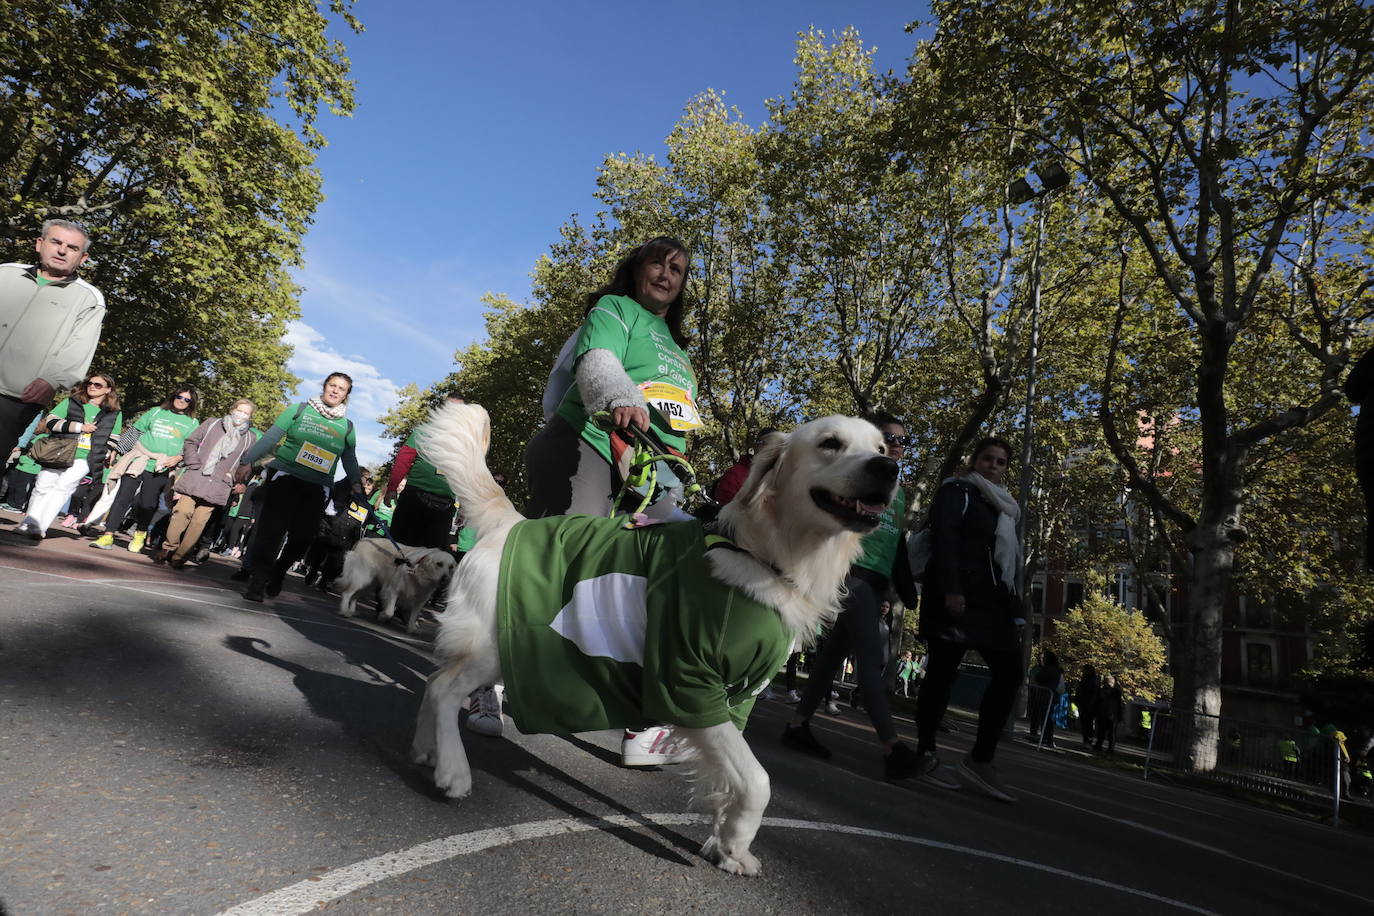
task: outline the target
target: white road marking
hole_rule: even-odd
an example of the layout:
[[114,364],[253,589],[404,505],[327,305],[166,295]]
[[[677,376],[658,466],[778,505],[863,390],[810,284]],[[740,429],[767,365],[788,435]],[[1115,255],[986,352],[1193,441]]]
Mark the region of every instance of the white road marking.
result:
[[1035,792],[1018,788],[1017,791],[1024,795],[1030,796],[1165,838],[1177,843],[1186,845],[1299,882],[1308,884],[1344,895],[1374,906],[1374,900],[1308,877],[1249,859],[1223,849],[1158,828],[1077,805]]
[[[283,888],[223,911],[219,916],[284,916],[307,913],[360,889],[445,860],[527,840],[591,831],[642,827],[649,823],[662,826],[710,825],[710,815],[661,813],[632,816],[617,815],[602,818],[558,819],[531,822],[450,836],[365,860]],[[1045,864],[921,837],[843,825],[783,818],[763,818],[763,827],[827,832],[907,843],[1001,862],[1132,895],[1191,912],[1210,914],[1214,912],[1191,904]]]

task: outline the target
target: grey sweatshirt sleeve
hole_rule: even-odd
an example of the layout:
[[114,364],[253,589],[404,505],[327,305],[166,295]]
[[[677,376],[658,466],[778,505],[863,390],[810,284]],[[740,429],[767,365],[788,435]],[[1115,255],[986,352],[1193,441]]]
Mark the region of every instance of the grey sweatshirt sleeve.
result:
[[647,403],[640,389],[628,376],[619,360],[609,349],[592,349],[581,356],[576,365],[576,379],[583,404],[588,414],[620,407],[631,407],[646,408]]

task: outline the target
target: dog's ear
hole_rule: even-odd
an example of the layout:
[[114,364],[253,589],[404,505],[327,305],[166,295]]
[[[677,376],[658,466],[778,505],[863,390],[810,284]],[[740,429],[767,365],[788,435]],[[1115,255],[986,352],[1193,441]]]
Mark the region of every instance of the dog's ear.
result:
[[754,456],[747,479],[736,495],[734,501],[747,505],[757,502],[773,489],[773,482],[782,463],[789,434],[774,432],[767,436]]

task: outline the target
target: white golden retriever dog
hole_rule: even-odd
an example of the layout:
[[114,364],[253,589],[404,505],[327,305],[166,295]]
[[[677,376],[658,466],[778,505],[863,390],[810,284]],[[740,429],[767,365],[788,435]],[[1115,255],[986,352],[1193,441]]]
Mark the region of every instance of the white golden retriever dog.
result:
[[[818,625],[836,617],[844,575],[861,551],[861,536],[872,530],[895,492],[898,466],[885,456],[880,431],[864,420],[834,415],[801,425],[788,435],[772,434],[756,456],[746,483],[716,520],[716,531],[733,541],[733,548],[706,552],[709,575],[777,612],[788,636],[810,641]],[[502,679],[497,607],[503,549],[513,528],[523,520],[484,465],[490,431],[489,418],[481,406],[453,404],[437,409],[423,435],[424,454],[445,474],[479,538],[456,574],[436,644],[441,667],[430,677],[420,710],[412,751],[415,762],[434,767],[434,783],[452,798],[469,795],[473,780],[459,730],[459,710],[471,691]],[[674,733],[686,747],[697,795],[713,813],[713,831],[700,852],[727,873],[757,875],[761,864],[749,851],[770,797],[770,781],[734,723],[726,721],[706,728],[677,728]],[[669,683],[661,687],[670,694],[682,685]],[[506,680],[507,697],[510,702],[514,681]],[[757,694],[767,680],[749,688]]]
[[343,617],[354,617],[359,594],[374,586],[379,589],[378,608],[378,621],[390,619],[399,607],[408,633],[416,633],[419,612],[445,576],[455,570],[456,562],[452,555],[440,549],[401,545],[401,549],[410,565],[403,562],[395,546],[383,538],[364,538],[346,556],[343,571],[334,586],[342,590],[338,614]]

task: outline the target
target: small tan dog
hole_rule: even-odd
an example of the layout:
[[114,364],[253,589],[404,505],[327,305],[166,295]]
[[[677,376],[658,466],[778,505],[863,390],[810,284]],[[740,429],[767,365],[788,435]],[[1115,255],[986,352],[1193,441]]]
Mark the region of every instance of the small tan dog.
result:
[[457,564],[452,554],[436,548],[423,548],[400,545],[409,566],[402,559],[395,546],[383,538],[364,538],[346,556],[343,571],[335,586],[342,591],[338,614],[345,618],[354,616],[359,595],[370,587],[378,587],[378,622],[391,618],[399,608],[408,633],[416,633],[419,612],[446,575],[453,572]]
[[[737,669],[712,672],[704,667],[725,652],[686,642],[699,657],[690,684],[668,674],[643,690],[671,706],[675,696],[719,696],[719,707],[696,719],[709,725],[674,729],[694,772],[697,794],[715,814],[712,834],[701,854],[726,872],[757,875],[761,863],[748,851],[770,797],[769,778],[741,734],[743,717],[781,663],[793,638],[813,640],[817,625],[835,618],[844,576],[861,551],[861,536],[874,528],[896,489],[898,466],[884,454],[882,436],[870,422],[833,415],[801,425],[789,434],[772,434],[756,456],[749,477],[733,501],[721,511],[714,530],[731,541],[727,549],[710,549],[703,556],[708,576],[741,596],[728,601],[759,616],[777,613],[772,623],[784,640],[781,658],[776,655],[777,640],[757,646],[731,646],[735,657],[759,656],[764,678],[755,683],[756,671],[740,684]],[[438,409],[427,426],[421,448],[448,480],[479,538],[456,574],[436,644],[441,667],[428,679],[411,754],[417,763],[434,766],[434,783],[454,799],[469,795],[473,781],[459,730],[459,709],[472,690],[502,680],[504,652],[511,651],[513,633],[498,625],[498,605],[508,609],[510,592],[518,583],[502,578],[502,569],[519,554],[504,555],[507,543],[570,522],[572,528],[594,527],[585,516],[527,522],[513,507],[484,464],[490,431],[488,415],[480,406],[451,404]],[[599,645],[616,645],[658,662],[660,645],[647,645],[658,633],[651,620],[648,628],[605,626]],[[516,671],[506,671],[507,700],[519,727],[522,713],[516,697],[540,691],[538,672],[521,682],[522,657],[506,656]],[[588,650],[589,638],[556,619],[551,627],[591,658],[592,667],[622,660],[612,652]],[[519,568],[506,568],[509,579],[559,575],[556,557],[550,554]],[[674,630],[690,634],[698,632],[691,609],[675,604],[667,612]],[[598,696],[601,685],[559,683]],[[607,714],[601,728],[632,725]],[[643,577],[652,605],[657,578]],[[695,520],[658,527],[695,526]],[[634,622],[632,612],[616,618]]]

